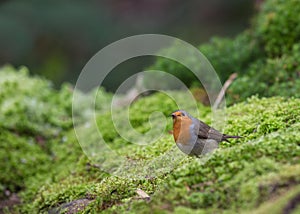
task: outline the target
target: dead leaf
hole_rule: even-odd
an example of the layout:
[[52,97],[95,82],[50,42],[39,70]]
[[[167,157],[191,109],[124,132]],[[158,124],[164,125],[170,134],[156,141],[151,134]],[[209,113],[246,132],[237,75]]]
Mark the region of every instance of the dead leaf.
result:
[[145,192],[142,190],[138,188],[136,191],[137,194],[143,199],[150,200],[150,196]]

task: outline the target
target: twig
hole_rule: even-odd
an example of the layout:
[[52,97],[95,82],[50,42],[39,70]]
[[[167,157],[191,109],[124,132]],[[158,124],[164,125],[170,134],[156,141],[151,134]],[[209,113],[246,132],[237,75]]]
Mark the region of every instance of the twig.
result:
[[217,109],[223,99],[225,95],[225,93],[228,88],[231,84],[236,78],[237,77],[237,73],[233,73],[233,75],[232,73],[228,79],[227,79],[218,95],[215,102],[213,106],[213,109]]

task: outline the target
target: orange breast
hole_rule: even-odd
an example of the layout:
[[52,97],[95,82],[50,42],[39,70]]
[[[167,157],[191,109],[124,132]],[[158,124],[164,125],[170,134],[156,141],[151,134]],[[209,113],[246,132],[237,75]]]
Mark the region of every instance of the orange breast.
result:
[[173,124],[173,136],[176,143],[187,144],[189,144],[190,140],[190,125],[192,124],[192,120],[188,118],[187,119],[175,120]]

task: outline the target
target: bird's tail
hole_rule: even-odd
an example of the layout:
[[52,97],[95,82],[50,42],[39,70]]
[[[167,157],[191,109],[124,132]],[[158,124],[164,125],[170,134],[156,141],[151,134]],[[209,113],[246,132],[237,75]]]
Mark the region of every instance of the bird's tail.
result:
[[241,136],[236,136],[226,135],[224,134],[222,138],[222,141],[225,141],[230,142],[226,139],[233,138],[235,139],[242,138]]

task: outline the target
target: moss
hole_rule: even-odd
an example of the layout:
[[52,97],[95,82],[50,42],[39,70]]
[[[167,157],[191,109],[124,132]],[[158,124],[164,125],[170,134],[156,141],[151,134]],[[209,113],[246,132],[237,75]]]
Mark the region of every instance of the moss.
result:
[[[35,139],[31,137],[21,137],[16,134],[8,132],[8,131],[1,129],[0,136],[0,165],[1,171],[0,176],[1,186],[0,184],[1,192],[8,190],[14,192],[24,188],[24,178],[28,178],[36,175],[43,172],[47,172],[47,164],[51,159],[43,149],[41,146],[35,143]],[[3,195],[0,196],[3,197]]]
[[[217,73],[222,83],[224,83],[232,73],[243,73],[250,63],[258,59],[262,54],[257,42],[253,37],[251,30],[238,34],[234,39],[214,37],[207,43],[199,45],[198,49],[210,62]],[[173,75],[180,79],[183,83],[189,87],[201,85],[197,77],[184,66],[178,62],[173,61],[159,56],[155,62],[148,70],[154,70],[164,71]],[[145,84],[153,86],[154,84],[160,88],[173,89],[177,87],[173,82],[163,82],[159,81],[162,77],[154,73],[153,73],[145,78]],[[161,50],[161,52],[177,56],[181,54],[181,50],[176,42],[170,48]],[[201,62],[192,56],[186,58],[186,63],[194,66],[194,71],[201,71]],[[201,81],[208,80],[207,77],[202,77]]]
[[[45,103],[48,107],[33,112],[32,118],[38,118],[30,121],[25,107],[18,110],[26,122],[19,121],[19,114],[4,118],[0,127],[1,166],[0,180],[2,193],[1,197],[5,198],[4,191],[17,192],[23,203],[16,208],[16,212],[28,213],[61,210],[68,211],[68,205],[84,202],[84,206],[79,209],[85,213],[105,211],[106,213],[127,212],[131,213],[168,212],[224,213],[260,211],[266,214],[270,203],[278,199],[278,211],[289,204],[292,195],[291,190],[299,186],[300,128],[300,99],[283,97],[262,98],[252,97],[227,109],[227,124],[223,132],[230,134],[238,134],[244,136],[241,139],[223,143],[210,155],[199,158],[186,157],[177,149],[169,132],[172,124],[171,119],[167,119],[166,127],[161,137],[151,144],[140,146],[128,142],[119,135],[110,119],[110,114],[101,108],[96,116],[97,123],[105,135],[107,143],[120,155],[125,157],[127,161],[120,166],[123,170],[123,177],[113,176],[101,170],[101,166],[94,163],[85,156],[77,140],[74,130],[65,122],[70,120],[71,110],[64,101],[70,102],[72,94],[69,87],[56,91],[39,78],[29,78],[27,74],[3,70],[12,76],[5,81],[12,82],[24,81],[30,85],[35,92],[27,92],[24,88],[14,92],[10,85],[3,89],[19,94],[13,98],[17,100],[31,93],[31,98]],[[149,116],[157,110],[166,116],[177,107],[174,101],[160,92],[147,97],[143,98],[132,104],[129,109],[118,109],[115,113],[118,118],[124,117],[128,110],[132,125],[143,134],[149,130]],[[198,103],[196,107],[201,113],[201,118],[208,123],[211,119],[210,109]],[[61,114],[51,113],[44,118],[41,113],[53,107],[59,109],[66,118],[60,121]],[[139,188],[151,196],[150,202],[140,198],[135,191]],[[87,142],[95,141],[96,130],[90,130],[85,137]],[[186,101],[186,92],[172,92],[177,100]],[[24,124],[21,132],[17,126],[5,125],[5,118],[17,124]],[[153,116],[150,120],[152,125],[159,125],[162,118]],[[184,107],[194,115],[196,111],[190,102]],[[38,86],[40,81],[44,88],[37,91],[31,81]],[[85,115],[78,112],[77,119],[84,122]],[[134,130],[124,126],[124,130],[129,133]],[[110,102],[110,94],[105,98],[99,98]],[[52,131],[44,131],[45,127],[50,129]],[[91,107],[86,107],[88,111],[92,111]],[[93,92],[87,96],[94,96]],[[46,98],[49,94],[49,102]]]
[[[212,115],[210,109],[198,103],[189,102],[190,95],[182,91],[168,91],[168,94],[158,93],[142,98],[131,104],[128,109],[122,108],[109,111],[112,99],[112,95],[100,89],[87,94],[73,90],[72,86],[66,84],[59,90],[55,90],[50,82],[39,77],[30,77],[27,69],[23,67],[17,70],[11,67],[0,68],[0,199],[6,199],[8,194],[17,193],[22,200],[22,204],[15,207],[15,212],[27,213],[68,212],[70,205],[80,202],[84,204],[78,211],[88,213],[150,213],[269,213],[271,208],[273,212],[281,213],[284,209],[295,213],[299,212],[298,198],[299,194],[300,152],[300,109],[298,73],[299,67],[299,30],[297,26],[300,12],[295,0],[267,0],[249,30],[232,39],[214,38],[210,42],[199,47],[212,62],[224,82],[231,72],[239,72],[239,77],[228,90],[229,102],[244,101],[227,108],[225,134],[241,135],[244,138],[221,143],[220,148],[209,155],[198,158],[186,157],[176,147],[170,132],[173,123],[167,116],[174,110],[182,108],[210,124]],[[80,130],[84,131],[84,138],[89,144],[97,143],[98,130],[84,129],[86,121],[96,108],[96,121],[103,137],[109,147],[126,160],[119,165],[119,177],[103,171],[101,164],[95,163],[84,154],[73,130],[72,116]],[[178,64],[160,58],[154,66],[176,75],[189,86],[193,85],[194,77]],[[131,143],[136,135],[134,131],[152,140],[151,144],[139,145]],[[138,188],[150,195],[150,201],[142,198],[135,192]],[[75,93],[78,97],[78,108],[72,109],[72,97]],[[161,127],[164,132],[151,132],[154,127]],[[112,119],[112,115],[122,123],[119,127]],[[122,125],[128,114],[130,125]],[[108,153],[97,157],[104,159],[112,155]],[[178,52],[175,46],[166,51]],[[91,106],[92,100],[96,97],[95,106]],[[129,139],[123,139],[122,134],[126,134]],[[159,139],[155,139],[157,133],[161,134]],[[198,64],[189,58],[190,63]],[[266,98],[274,95],[281,95],[276,97]],[[250,98],[254,94],[259,94]]]
[[[71,115],[71,105],[72,92],[67,85],[62,88],[60,93],[55,92],[52,88],[50,82],[39,78],[29,78],[28,74],[28,70],[24,67],[17,72],[16,73],[12,67],[4,67],[0,74],[1,79],[0,84],[1,89],[0,96],[1,109],[0,110],[0,126],[17,132],[21,134],[23,133],[27,134],[49,136],[58,134],[62,128],[69,128],[72,126]],[[57,108],[53,108],[54,105]]]
[[[298,122],[299,100],[295,99],[288,100],[281,98],[262,99],[252,98],[247,103],[243,103],[228,109],[229,118],[239,114],[239,118],[229,122],[235,125],[245,126],[253,125],[251,133],[255,133],[248,138],[246,137],[238,144],[225,144],[218,150],[206,161],[190,158],[183,162],[179,168],[168,174],[161,185],[153,193],[151,203],[146,203],[142,201],[122,201],[118,204],[106,209],[107,212],[118,212],[129,209],[133,212],[144,213],[154,210],[166,209],[173,212],[176,206],[182,206],[182,210],[189,209],[199,209],[199,213],[203,212],[207,209],[214,211],[216,210],[239,209],[251,209],[257,206],[264,201],[268,200],[268,190],[263,190],[263,183],[272,175],[278,179],[284,181],[284,176],[288,179],[293,179],[299,173],[295,169],[298,167],[300,151],[299,146],[299,124]],[[253,131],[257,124],[251,120],[258,120],[258,118],[268,121],[277,121],[274,125],[275,128],[263,129],[259,131]],[[145,149],[143,151],[145,155],[137,156],[143,159],[150,159],[154,156],[147,156],[150,152]],[[266,185],[266,188],[272,187],[276,182],[274,180]],[[285,186],[282,188],[288,188],[298,183],[298,181]],[[291,174],[286,174],[285,171],[291,171]],[[267,113],[263,118],[263,112]],[[281,120],[285,122],[280,123]]]
[[[248,69],[246,75],[240,77],[233,83],[228,91],[229,99],[230,102],[234,102],[238,100],[244,100],[248,97],[254,94],[264,95],[269,97],[274,96],[280,96],[289,97],[293,96],[299,98],[300,96],[299,92],[300,86],[298,70],[300,69],[300,63],[299,59],[300,47],[299,43],[295,43],[292,47],[290,52],[282,55],[282,56],[274,58],[268,58],[263,60],[259,60],[251,64]],[[251,90],[247,89],[251,88]]]
[[[290,139],[295,137],[299,131],[299,127],[293,131],[288,129],[288,136],[292,133],[292,137],[280,142],[277,141],[278,136],[271,137],[271,139],[265,141],[266,145],[260,145],[259,139],[251,144],[246,144],[234,146],[234,149],[226,150],[218,150],[204,163],[195,159],[191,159],[181,167],[170,174],[164,181],[163,187],[152,196],[152,201],[146,207],[142,205],[145,202],[139,202],[135,211],[140,212],[141,207],[145,207],[145,210],[158,209],[158,207],[165,207],[171,210],[178,206],[182,206],[201,210],[214,208],[215,210],[238,209],[250,209],[257,206],[272,196],[280,194],[280,188],[287,189],[300,183],[297,179],[299,165],[293,165],[299,162],[298,158],[300,153],[300,150],[298,145],[299,137],[289,144]],[[277,149],[279,143],[285,144],[285,150]],[[280,186],[276,191],[270,192],[274,187],[274,185]]]
[[[209,42],[199,45],[199,49],[208,59],[211,63],[223,84],[232,73],[237,73],[238,77],[229,88],[227,96],[227,103],[232,104],[243,101],[253,95],[258,95],[261,97],[282,96],[287,97],[300,97],[299,63],[300,43],[300,5],[297,0],[267,0],[262,3],[259,11],[252,19],[252,23],[250,27],[233,38],[222,38],[214,37]],[[189,87],[196,86],[202,88],[201,84],[197,78],[185,67],[180,63],[163,58],[158,58],[150,68],[149,70],[158,70],[167,72],[177,77]],[[164,88],[173,88],[177,86],[170,82],[161,82],[162,74],[155,76],[154,72],[150,77],[145,79],[146,84],[154,84]],[[176,55],[182,54],[182,51],[175,42],[170,48],[162,50],[161,52]],[[201,71],[200,61],[190,55],[185,61],[194,65],[195,70]],[[200,81],[209,82],[209,77],[202,76]]]
[[246,211],[242,213],[252,213],[254,212],[260,214],[269,213],[271,209],[273,213],[278,213],[278,214],[282,213],[286,213],[290,212],[291,213],[295,213],[295,214],[299,212],[298,207],[293,207],[288,205],[293,201],[294,198],[299,197],[300,191],[300,185],[296,186],[291,189],[286,190],[282,192],[276,196],[269,199],[269,200],[265,202],[256,209],[250,211]]
[[299,15],[300,7],[297,0],[290,0],[286,1],[280,0],[268,0],[263,4],[260,12],[256,18],[254,23],[254,27],[256,35],[260,41],[266,52],[270,56],[280,56],[284,53],[288,53],[292,48],[293,44],[298,43],[300,38],[299,35],[300,31],[299,22],[300,17]]

